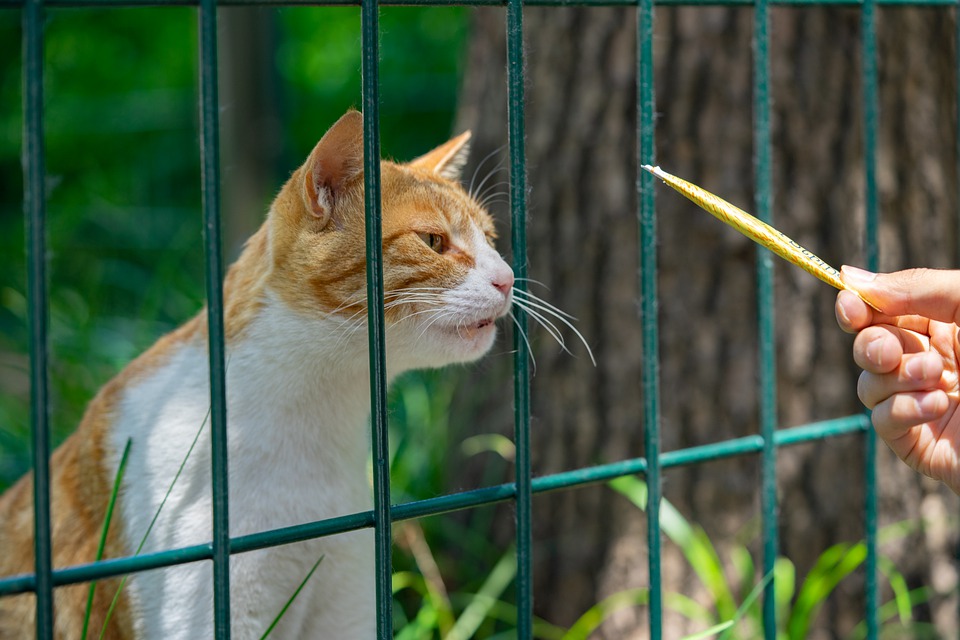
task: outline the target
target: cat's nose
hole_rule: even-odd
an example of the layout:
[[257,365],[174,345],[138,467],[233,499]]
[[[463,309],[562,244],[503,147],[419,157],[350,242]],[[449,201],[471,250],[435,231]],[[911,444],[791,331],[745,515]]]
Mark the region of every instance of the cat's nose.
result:
[[508,268],[500,270],[493,276],[491,283],[505,297],[509,295],[515,281],[514,275],[511,269]]

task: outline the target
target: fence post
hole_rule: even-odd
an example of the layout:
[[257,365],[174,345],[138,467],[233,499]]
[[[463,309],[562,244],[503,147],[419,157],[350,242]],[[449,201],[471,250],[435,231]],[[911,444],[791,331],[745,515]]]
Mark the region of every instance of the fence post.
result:
[[218,78],[217,59],[217,0],[200,0],[199,15],[201,164],[208,316],[210,382],[213,525],[212,550],[214,590],[214,630],[216,639],[226,640],[230,638],[230,548],[228,484],[227,428],[225,377],[225,346],[223,320],[223,270],[221,252],[220,206]]
[[651,640],[659,640],[662,635],[661,537],[659,511],[661,500],[659,344],[657,276],[657,219],[655,207],[655,183],[653,175],[639,168],[644,164],[655,165],[655,147],[654,140],[656,113],[654,82],[653,35],[654,0],[640,0],[637,14],[638,46],[637,52],[638,112],[638,170],[640,245],[640,275],[642,342],[642,374],[644,442],[648,496],[646,514],[647,520],[649,588],[649,624]]
[[43,119],[43,57],[44,49],[43,26],[44,17],[43,0],[25,0],[22,15],[23,37],[23,103],[24,115],[23,152],[25,232],[28,267],[27,282],[29,312],[31,425],[33,438],[35,582],[36,604],[36,638],[53,638],[53,594],[49,462],[50,437],[49,431],[48,360],[49,349],[48,330],[48,300],[46,267],[44,126]]
[[[868,269],[876,271],[879,267],[878,222],[878,201],[876,171],[876,144],[879,108],[875,8],[875,0],[863,0],[861,19],[864,131],[865,230],[866,263]],[[864,522],[867,553],[865,565],[865,599],[867,638],[872,640],[879,636],[877,566],[877,528],[876,435],[872,427],[865,431],[864,456],[865,493]]]
[[[764,589],[762,613],[765,638],[775,640],[777,632],[775,585],[772,575],[778,552],[778,525],[779,507],[777,502],[775,433],[777,425],[776,360],[776,334],[774,310],[774,261],[770,250],[757,248],[757,285],[760,392],[759,396],[760,432],[764,444],[761,455],[761,504],[762,508],[763,574],[771,576]],[[770,71],[769,58],[769,24],[767,0],[756,0],[754,20],[754,152],[756,177],[755,204],[757,218],[772,224],[771,146],[769,84]]]
[[[516,585],[518,613],[517,626],[517,638],[532,638],[533,597],[532,556],[532,494],[529,426],[530,422],[530,382],[528,352],[524,347],[524,337],[527,332],[527,313],[516,305],[513,310],[515,325],[513,344],[514,348],[514,424],[516,455],[515,462],[515,485],[517,566]],[[508,0],[506,20],[508,105],[508,136],[510,159],[511,242],[514,259],[515,288],[526,292],[528,271],[526,233],[526,188],[524,76],[523,13],[523,0]]]
[[368,338],[369,350],[374,503],[377,636],[382,640],[392,639],[392,532],[388,430],[386,400],[387,382],[385,358],[384,305],[384,290],[382,270],[382,249],[379,111],[379,0],[361,0],[362,86],[363,117],[366,257]]

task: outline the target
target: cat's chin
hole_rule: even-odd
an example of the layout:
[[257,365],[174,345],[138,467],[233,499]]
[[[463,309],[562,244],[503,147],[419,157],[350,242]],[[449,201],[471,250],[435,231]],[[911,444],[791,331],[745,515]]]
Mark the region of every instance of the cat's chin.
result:
[[435,333],[438,343],[443,346],[443,351],[449,355],[450,363],[457,362],[467,362],[478,359],[488,352],[492,346],[496,337],[496,328],[495,319],[488,319],[477,323],[468,325],[448,325],[435,328]]
[[488,319],[473,325],[461,325],[444,328],[448,333],[453,334],[461,340],[468,341],[474,341],[487,335],[495,335],[496,328],[494,319]]

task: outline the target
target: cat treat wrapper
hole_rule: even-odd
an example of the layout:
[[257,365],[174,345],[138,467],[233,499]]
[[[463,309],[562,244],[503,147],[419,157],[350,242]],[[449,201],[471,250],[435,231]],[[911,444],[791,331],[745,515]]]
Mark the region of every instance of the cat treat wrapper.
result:
[[643,165],[642,168],[656,176],[669,186],[682,194],[699,206],[752,240],[765,247],[784,259],[800,267],[825,282],[840,290],[848,290],[854,292],[869,305],[879,311],[878,307],[859,292],[853,289],[841,280],[839,271],[774,227],[756,218],[730,203],[692,183],[664,171],[658,166]]

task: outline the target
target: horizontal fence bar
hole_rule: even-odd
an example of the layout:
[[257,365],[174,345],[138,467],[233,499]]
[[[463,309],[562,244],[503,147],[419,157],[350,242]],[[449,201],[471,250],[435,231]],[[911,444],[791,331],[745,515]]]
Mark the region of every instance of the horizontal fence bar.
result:
[[[108,578],[213,558],[213,550],[211,542],[197,545],[136,556],[105,560],[53,570],[53,585],[61,586]],[[230,553],[235,554],[327,536],[374,526],[373,511],[366,511],[315,522],[231,538]],[[391,506],[391,521],[400,521],[438,515],[512,500],[517,495],[515,482],[498,485]],[[645,458],[635,458],[532,478],[531,493],[538,494],[608,481],[624,476],[645,473],[647,466]],[[744,437],[662,453],[660,457],[661,468],[679,467],[761,452],[764,441],[758,434]],[[870,429],[870,419],[864,413],[776,431],[773,442],[778,448],[812,442],[854,433],[861,433]],[[0,579],[0,597],[34,591],[37,581],[32,573]]]
[[[202,0],[47,0],[43,6],[50,8],[132,7],[189,6],[199,6]],[[217,6],[264,6],[285,7],[290,6],[359,7],[362,0],[218,0]],[[507,0],[380,0],[379,6],[507,6]],[[637,0],[525,0],[524,6],[551,6],[555,7],[570,6],[636,6]],[[861,7],[864,0],[769,0],[768,6],[791,6],[795,7],[830,6]],[[754,0],[653,0],[656,6],[754,6]],[[957,5],[957,0],[877,0],[873,4],[877,6],[902,6],[951,7]],[[22,8],[28,0],[0,0],[0,10]]]

